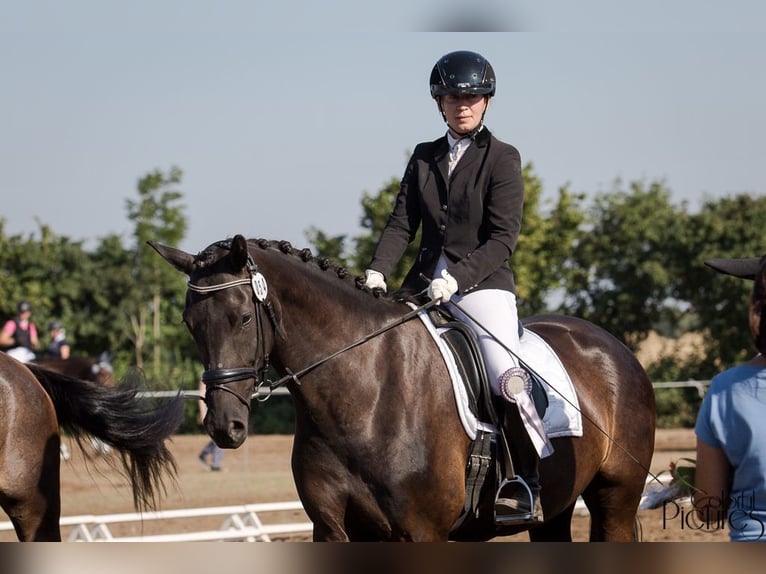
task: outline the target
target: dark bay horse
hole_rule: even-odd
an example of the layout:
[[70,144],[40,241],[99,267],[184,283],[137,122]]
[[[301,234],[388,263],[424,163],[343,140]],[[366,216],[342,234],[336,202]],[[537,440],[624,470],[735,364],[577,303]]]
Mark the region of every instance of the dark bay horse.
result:
[[130,480],[135,508],[140,509],[154,508],[159,496],[165,489],[166,479],[174,481],[176,468],[174,458],[164,443],[179,426],[183,412],[182,397],[154,405],[136,396],[140,389],[140,377],[127,377],[115,386],[107,386],[63,375],[34,364],[23,364],[0,351],[0,506],[8,514],[20,541],[60,541],[60,428],[66,429],[78,440],[87,436],[96,437],[119,451],[120,455],[109,460]]
[[35,363],[47,369],[61,373],[68,376],[109,386],[115,384],[112,366],[109,360],[104,356],[99,357],[89,356],[80,356],[74,355],[65,359],[45,357],[35,361]]
[[[410,312],[404,304],[373,296],[359,279],[304,250],[294,251],[289,243],[246,239],[239,234],[230,240],[214,243],[196,256],[175,248],[149,242],[162,257],[190,278],[183,318],[197,345],[205,370],[208,433],[223,448],[238,448],[246,439],[250,402],[256,382],[263,387],[268,364],[284,375],[296,409],[292,467],[298,494],[314,526],[314,540],[483,540],[520,531],[528,527],[496,527],[492,523],[452,532],[464,506],[466,469],[471,442],[459,420],[446,364],[420,320],[410,320],[338,355],[338,351]],[[546,522],[528,531],[532,540],[571,540],[570,521],[579,494],[591,512],[591,540],[633,541],[636,514],[653,451],[655,416],[654,394],[650,381],[632,353],[607,332],[583,320],[559,315],[529,318],[524,325],[544,338],[558,353],[576,387],[583,416],[583,437],[552,438],[555,453],[541,461],[541,499]]]

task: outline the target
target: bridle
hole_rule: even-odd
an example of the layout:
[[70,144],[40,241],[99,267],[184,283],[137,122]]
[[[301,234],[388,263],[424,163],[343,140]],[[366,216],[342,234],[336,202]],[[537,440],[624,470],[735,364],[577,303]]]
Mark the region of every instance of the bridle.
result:
[[190,280],[187,284],[188,289],[199,294],[207,294],[247,284],[251,285],[255,299],[255,305],[257,333],[261,346],[262,365],[260,369],[253,367],[245,367],[214,369],[206,369],[200,377],[208,392],[218,390],[227,392],[233,395],[250,410],[250,397],[244,397],[227,386],[232,383],[249,379],[255,379],[256,387],[260,388],[267,380],[267,374],[269,367],[269,355],[264,335],[263,309],[265,309],[275,333],[280,331],[271,302],[267,300],[268,288],[265,278],[259,271],[252,257],[248,254],[246,265],[248,272],[248,277],[242,278],[227,282],[207,286],[195,285]]
[[[250,399],[259,397],[259,390],[265,385],[270,391],[262,401],[267,400],[273,390],[289,382],[293,382],[297,386],[301,385],[299,378],[340,355],[410,320],[439,302],[432,300],[414,309],[397,319],[356,340],[340,349],[310,364],[296,372],[284,367],[287,375],[274,382],[267,378],[269,367],[269,355],[264,336],[263,317],[263,309],[268,314],[275,336],[285,337],[280,328],[271,301],[267,300],[268,290],[266,279],[260,272],[252,257],[248,254],[246,265],[249,276],[218,284],[204,286],[193,284],[190,280],[187,284],[188,289],[199,294],[207,294],[243,285],[250,284],[254,293],[257,327],[257,335],[261,343],[261,355],[263,363],[260,369],[253,367],[242,367],[218,369],[206,369],[201,376],[201,380],[205,385],[207,391],[225,391],[235,396],[250,411]],[[249,397],[244,397],[225,385],[248,379],[255,379],[255,392]]]

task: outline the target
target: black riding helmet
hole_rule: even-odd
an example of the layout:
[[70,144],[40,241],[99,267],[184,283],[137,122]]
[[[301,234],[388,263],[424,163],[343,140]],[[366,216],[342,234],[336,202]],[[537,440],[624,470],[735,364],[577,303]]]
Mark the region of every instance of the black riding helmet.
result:
[[[440,112],[444,121],[450,126],[441,104],[441,97],[449,95],[472,94],[484,95],[487,99],[495,95],[496,80],[493,68],[485,58],[476,52],[466,51],[456,51],[441,57],[432,70],[430,80],[430,89],[432,97],[436,100]],[[461,133],[450,129],[463,138],[474,138],[483,126],[484,115],[487,110],[486,106],[478,126],[469,133]]]
[[430,91],[433,98],[447,95],[470,94],[479,94],[491,97],[495,95],[496,80],[494,70],[488,61],[480,54],[470,51],[455,51],[441,57],[433,68],[430,78]]

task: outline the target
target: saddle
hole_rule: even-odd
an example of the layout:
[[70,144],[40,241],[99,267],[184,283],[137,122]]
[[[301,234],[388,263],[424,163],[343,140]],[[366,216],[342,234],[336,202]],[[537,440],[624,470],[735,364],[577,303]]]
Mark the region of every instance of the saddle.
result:
[[[429,309],[429,318],[437,329],[441,330],[440,336],[452,353],[466,389],[471,411],[481,420],[494,424],[498,421],[497,405],[491,391],[484,361],[474,332],[468,325],[456,319],[444,308],[438,307]],[[539,416],[543,417],[549,404],[548,395],[541,380],[536,373],[528,371],[532,384],[531,395]],[[523,337],[524,331],[523,325],[519,323],[519,338]]]
[[[483,497],[489,493],[494,494],[508,468],[513,466],[506,448],[507,442],[501,421],[501,409],[505,407],[503,399],[494,396],[491,390],[484,361],[475,334],[469,326],[453,317],[446,309],[439,307],[429,310],[429,318],[453,355],[467,394],[470,409],[479,420],[490,424],[497,432],[479,429],[472,443],[466,467],[466,497],[463,511],[453,527],[453,532],[465,523],[478,519]],[[539,416],[543,417],[548,406],[548,396],[542,383],[534,372],[529,372],[532,383],[531,395]],[[523,326],[519,323],[520,338],[523,334]]]

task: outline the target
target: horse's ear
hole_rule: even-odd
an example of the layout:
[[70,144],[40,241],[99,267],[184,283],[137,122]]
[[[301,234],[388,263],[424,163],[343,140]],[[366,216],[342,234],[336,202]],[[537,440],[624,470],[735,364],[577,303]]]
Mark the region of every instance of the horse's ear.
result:
[[231,250],[230,254],[232,259],[232,263],[235,269],[239,270],[245,267],[249,254],[248,252],[247,241],[243,235],[238,234],[232,239],[231,246]]
[[192,273],[194,261],[194,256],[181,250],[160,244],[153,241],[147,241],[148,246],[149,245],[162,256],[165,260],[178,270],[189,275]]

